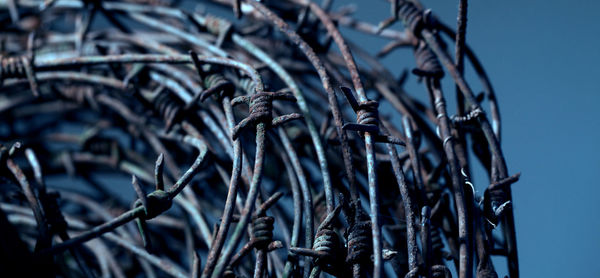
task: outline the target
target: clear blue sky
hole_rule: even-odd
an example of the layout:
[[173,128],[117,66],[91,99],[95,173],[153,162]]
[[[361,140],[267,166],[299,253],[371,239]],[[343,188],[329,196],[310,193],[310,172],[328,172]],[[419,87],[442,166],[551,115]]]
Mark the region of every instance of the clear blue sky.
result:
[[[597,262],[597,254],[600,249],[600,185],[597,177],[600,173],[600,112],[596,108],[600,102],[600,1],[584,0],[569,1],[541,0],[517,1],[469,0],[467,40],[484,64],[498,95],[503,123],[502,143],[510,173],[522,172],[521,180],[513,186],[514,202],[522,277],[600,277],[600,266]],[[389,15],[389,4],[382,0],[363,0],[359,1],[337,1],[336,6],[353,2],[359,7],[355,16],[375,24]],[[458,1],[438,1],[428,0],[423,3],[446,22],[454,26]],[[402,50],[386,59],[385,63],[397,73],[404,68],[414,67],[411,51]],[[383,41],[352,33],[348,33],[364,47],[377,51]],[[506,268],[503,261],[496,260],[499,274],[504,274]],[[422,87],[408,86],[412,94],[424,93]]]

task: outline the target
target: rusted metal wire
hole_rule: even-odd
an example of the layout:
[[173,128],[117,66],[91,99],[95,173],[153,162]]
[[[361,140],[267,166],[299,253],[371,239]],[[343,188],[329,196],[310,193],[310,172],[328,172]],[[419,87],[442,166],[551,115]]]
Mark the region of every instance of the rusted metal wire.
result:
[[[500,117],[497,96],[481,63],[466,42],[467,0],[459,0],[456,31],[416,1],[392,0],[392,16],[377,25],[353,17],[351,8],[332,9],[332,0],[319,4],[306,0],[273,1],[207,0],[205,10],[185,1],[85,1],[75,0],[43,1],[0,1],[0,177],[1,269],[9,276],[93,276],[256,277],[318,277],[325,274],[340,277],[451,277],[453,271],[460,277],[498,277],[490,256],[506,256],[511,277],[519,277],[511,186],[521,174],[510,176],[500,144]],[[402,87],[409,79],[406,69],[386,69],[378,59],[404,48],[413,50],[417,67],[412,71],[431,98],[428,105]],[[388,41],[376,57],[347,39],[341,25]],[[489,186],[479,194],[469,176],[479,162],[489,175]],[[473,66],[485,93],[477,97],[463,72],[467,62]],[[457,109],[453,116],[445,105],[450,92],[441,81],[448,76],[455,82]],[[219,5],[232,8],[229,16],[206,13]],[[405,29],[390,29],[395,20],[404,22]],[[448,54],[448,40],[454,41],[454,58]],[[492,233],[497,226],[503,231],[502,238]],[[340,101],[337,86],[348,102]],[[477,161],[467,159],[472,151]]]

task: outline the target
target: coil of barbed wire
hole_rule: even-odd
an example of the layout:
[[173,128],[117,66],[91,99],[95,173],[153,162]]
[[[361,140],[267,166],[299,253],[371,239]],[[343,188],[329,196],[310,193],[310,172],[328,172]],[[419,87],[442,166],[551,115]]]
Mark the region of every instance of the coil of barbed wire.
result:
[[[455,32],[418,1],[391,0],[392,18],[370,23],[355,16],[352,6],[306,1],[219,1],[123,0],[101,1],[70,0],[0,1],[0,268],[7,277],[366,277],[449,277],[498,276],[490,256],[505,256],[510,277],[519,277],[511,186],[519,180],[519,173],[510,175],[500,143],[500,109],[488,76],[464,39],[464,19]],[[394,62],[397,67],[385,67],[384,57],[352,40],[350,29],[390,42],[380,52],[405,51],[414,55],[415,63]],[[429,100],[424,102],[420,92],[407,91],[406,82],[423,83]],[[477,65],[476,78],[465,76],[464,65]],[[486,184],[469,179],[481,168]],[[446,103],[449,98],[463,101],[454,108]],[[484,88],[483,94],[473,95],[473,86]],[[455,83],[446,89],[446,77]]]

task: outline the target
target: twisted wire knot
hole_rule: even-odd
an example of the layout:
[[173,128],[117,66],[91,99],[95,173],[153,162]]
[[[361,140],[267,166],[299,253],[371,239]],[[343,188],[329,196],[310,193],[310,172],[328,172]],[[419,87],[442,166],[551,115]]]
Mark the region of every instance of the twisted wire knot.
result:
[[258,92],[249,96],[243,96],[237,97],[232,100],[232,105],[235,105],[243,103],[247,103],[249,106],[249,115],[234,127],[232,134],[232,139],[236,140],[242,130],[250,124],[256,125],[263,122],[267,127],[276,127],[289,121],[301,118],[303,116],[295,112],[273,118],[272,114],[273,110],[273,106],[272,101],[276,99],[296,102],[296,98],[289,92]]
[[[202,102],[211,95],[217,93],[218,93],[218,99],[221,100],[226,96],[232,97],[235,91],[235,88],[232,82],[224,77],[219,71],[214,71],[214,67],[212,73],[208,73],[203,69],[202,64],[196,52],[190,50],[190,56],[198,74],[203,81],[206,88],[203,92],[195,95],[193,100],[188,105],[185,109],[191,109],[196,102],[198,97]],[[219,41],[222,42],[222,37],[221,35]]]
[[359,103],[359,109],[357,112],[357,123],[365,125],[372,125],[379,126],[378,102],[375,100],[367,100],[369,101]]
[[248,94],[252,94],[255,92],[254,87],[255,89],[255,85],[253,80],[249,78],[244,78],[238,81],[238,86],[242,92],[244,92]]
[[158,113],[162,116],[165,123],[165,127],[168,131],[176,121],[182,109],[183,105],[179,100],[175,98],[171,95],[166,92],[163,92],[158,94],[154,100],[153,104]]
[[256,249],[266,249],[273,240],[274,218],[270,216],[254,216],[252,223],[252,241],[254,241],[254,245]]
[[370,229],[371,227],[371,222],[365,217],[361,217],[360,221],[356,221],[351,225],[349,229],[348,240],[348,254],[346,258],[346,262],[353,264],[358,263],[362,263],[369,262],[371,253],[372,246],[371,233]]
[[314,260],[316,265],[320,266],[324,271],[332,274],[340,272],[340,268],[343,264],[343,257],[338,256],[345,251],[343,250],[339,235],[333,229],[332,222],[339,213],[341,209],[341,206],[337,206],[333,211],[331,211],[319,226],[316,234],[312,249],[317,255]]
[[35,78],[34,70],[33,65],[33,59],[31,55],[24,55],[14,56],[8,57],[0,54],[0,86],[6,78],[27,78],[30,84],[30,88],[35,96],[38,96],[39,94],[37,90],[37,82]]
[[353,201],[349,207],[349,212],[347,220],[349,223],[349,227],[346,232],[347,240],[348,253],[346,257],[346,262],[350,264],[363,263],[369,263],[372,247],[371,223],[369,218],[360,205],[359,201]]
[[154,218],[168,210],[172,205],[172,201],[168,193],[162,190],[156,190],[146,196],[145,204],[143,203],[144,201],[140,199],[136,200],[134,206],[137,207],[143,206],[144,210],[140,218],[144,220],[149,220]]
[[406,27],[415,37],[419,38],[423,29],[427,28],[431,25],[433,20],[430,16],[429,10],[424,11],[410,1],[402,0],[392,0],[391,12],[393,16],[381,22],[378,27],[377,32],[381,32],[386,28],[392,25],[395,21],[401,20]]
[[265,92],[253,94],[250,99],[249,111],[250,115],[249,117],[253,118],[255,122],[262,122],[266,123],[271,121],[272,117],[272,110],[273,106],[272,103],[273,97],[271,93]]
[[[273,241],[274,218],[266,215],[266,211],[271,207],[283,196],[283,192],[277,192],[270,197],[259,206],[252,218],[250,241],[246,243],[236,255],[230,260],[228,268],[231,269],[240,262],[243,257],[254,248],[264,253],[272,251],[280,248],[284,245],[279,241]],[[234,278],[238,276],[230,276]]]
[[406,27],[415,35],[418,36],[425,25],[423,14],[423,12],[410,1],[400,1],[397,13],[397,17],[401,19]]
[[393,144],[404,145],[404,142],[400,139],[381,133],[379,127],[379,123],[378,102],[375,100],[369,100],[358,103],[350,88],[344,87],[340,87],[340,88],[346,97],[357,116],[357,123],[348,123],[341,127],[345,130],[353,130],[358,132],[362,136],[364,132],[368,132],[372,134],[376,142],[391,143]]
[[232,82],[225,78],[222,74],[218,73],[213,73],[204,78],[204,84],[206,88],[200,95],[200,100],[203,101],[209,97],[210,95],[217,94],[217,100],[222,100],[225,96],[232,98],[235,91],[235,88]]
[[7,78],[27,78],[27,71],[26,67],[31,65],[31,61],[28,56],[24,55],[7,57],[7,56],[0,55],[0,80],[4,81],[3,80]]
[[313,245],[313,250],[319,253],[321,255],[315,259],[315,263],[320,266],[326,271],[330,270],[337,265],[338,257],[336,257],[340,252],[341,247],[339,235],[330,227],[326,227],[317,231],[315,241]]
[[413,69],[413,74],[424,77],[441,78],[444,76],[443,68],[434,52],[429,48],[425,42],[420,42],[418,46],[415,48],[414,53],[416,60],[417,68]]
[[[339,204],[333,211],[329,212],[318,228],[312,248],[290,247],[290,252],[313,257],[316,265],[326,272],[337,276],[336,274],[342,271],[344,256],[339,256],[339,254],[344,254],[345,251],[342,247],[339,235],[333,230],[332,223],[339,213],[342,207]],[[314,268],[313,272],[317,270]]]

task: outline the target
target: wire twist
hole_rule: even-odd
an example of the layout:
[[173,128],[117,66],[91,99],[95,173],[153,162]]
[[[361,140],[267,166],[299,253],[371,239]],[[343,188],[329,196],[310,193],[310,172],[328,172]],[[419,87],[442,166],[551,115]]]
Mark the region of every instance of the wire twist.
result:
[[369,263],[372,251],[372,244],[371,223],[367,215],[360,209],[355,221],[349,226],[347,242],[348,246],[348,254],[345,261],[351,264],[362,263]]
[[339,241],[340,243],[339,235],[330,227],[325,227],[317,231],[315,241],[313,245],[313,250],[321,254],[319,257],[315,258],[315,264],[321,266],[325,271],[330,272],[337,264],[337,256],[340,252],[341,247]]
[[254,216],[252,223],[252,241],[254,241],[254,247],[257,249],[267,249],[268,245],[273,241],[273,230],[274,218],[270,216]]
[[172,201],[169,195],[166,191],[160,190],[156,190],[146,196],[146,204],[144,205],[141,199],[136,200],[134,207],[144,206],[145,209],[143,214],[139,217],[145,220],[149,220],[154,218],[158,216],[168,210],[172,205]]
[[261,93],[253,94],[250,100],[250,104],[249,108],[250,116],[257,122],[269,122],[271,119],[272,107],[273,109],[272,102],[273,98],[272,94],[266,92]]
[[[341,245],[340,236],[333,230],[332,222],[339,213],[342,207],[339,204],[334,210],[330,212],[318,227],[314,242],[312,248],[290,247],[290,252],[297,254],[309,256],[314,258],[314,263],[324,271],[334,275],[342,271],[343,263],[343,257],[339,256],[339,254],[343,254],[344,250]],[[318,273],[317,267],[312,271]]]
[[164,158],[163,154],[160,154],[155,163],[155,190],[146,196],[138,183],[135,174],[132,178],[132,184],[139,198],[133,203],[136,208],[141,206],[145,209],[139,218],[144,221],[147,220],[152,219],[168,210],[172,205],[172,197],[168,192],[164,190],[163,172]]
[[142,207],[143,209],[136,220],[142,241],[144,246],[147,251],[151,252],[151,244],[149,232],[146,222],[147,220],[152,219],[168,210],[172,205],[172,199],[168,192],[164,191],[163,170],[163,166],[164,158],[162,153],[158,158],[155,164],[155,191],[147,195],[146,195],[139,184],[136,176],[132,175],[132,185],[139,198],[134,203],[133,207],[135,208]]
[[430,25],[432,20],[429,10],[423,11],[413,3],[411,1],[401,0],[392,0],[391,10],[392,16],[389,18],[381,22],[380,23],[377,29],[377,33],[379,33],[400,19],[411,33],[417,37],[419,37],[422,30]]
[[353,130],[358,132],[362,136],[364,132],[368,132],[372,134],[376,142],[389,143],[400,145],[406,145],[401,139],[381,133],[379,127],[379,122],[380,124],[378,109],[379,103],[375,100],[369,100],[359,103],[350,89],[346,87],[340,87],[340,88],[346,97],[357,116],[357,123],[350,123],[344,124],[342,128],[345,130]]
[[168,92],[164,91],[165,92],[159,92],[154,98],[152,103],[155,109],[159,115],[161,115],[165,123],[165,129],[168,131],[177,121],[179,117],[183,107],[183,103]]
[[249,115],[234,127],[232,133],[232,137],[234,140],[238,138],[240,132],[250,124],[255,125],[263,123],[268,127],[276,127],[289,121],[301,118],[302,116],[297,113],[293,113],[273,118],[272,114],[273,106],[272,101],[276,99],[296,102],[296,98],[289,92],[261,92],[253,94],[250,96],[240,96],[232,100],[232,105],[235,105],[243,103],[247,103],[249,106]]
[[[252,219],[251,234],[251,238],[231,260],[227,268],[231,270],[231,274],[234,274],[233,269],[241,260],[246,255],[254,248],[263,253],[263,255],[271,251],[278,249],[282,247],[282,242],[273,240],[274,217],[266,216],[266,211],[276,203],[284,194],[280,192],[277,192],[270,197],[258,207]],[[265,265],[257,262],[256,267],[264,267]]]
[[379,126],[379,118],[378,109],[379,103],[374,100],[367,100],[369,101],[359,103],[359,109],[357,112],[357,123],[364,125],[374,125]]
[[211,95],[217,94],[218,100],[222,100],[225,96],[232,98],[235,91],[234,84],[223,76],[222,74],[218,73],[214,73],[209,75],[204,78],[204,84],[207,89],[203,91],[200,95],[200,100],[203,101],[207,99]]
[[241,91],[246,92],[247,94],[251,94],[255,91],[254,90],[255,85],[253,80],[249,78],[243,78],[238,81],[238,85]]
[[27,67],[31,65],[31,61],[26,55],[14,56],[7,57],[7,56],[0,55],[0,81],[9,78],[27,78],[28,74],[27,73]]
[[423,77],[442,78],[444,74],[443,68],[434,52],[429,48],[425,42],[420,42],[416,48],[415,47],[414,53],[416,60],[417,67],[412,72],[416,75]]
[[30,87],[34,96],[39,96],[37,81],[36,81],[32,55],[6,56],[0,54],[0,85],[3,84],[4,80],[8,78],[27,78],[30,84]]
[[424,21],[423,12],[417,7],[409,1],[400,1],[400,2],[397,8],[397,17],[402,20],[404,24],[413,34],[418,35],[422,29],[425,25]]

